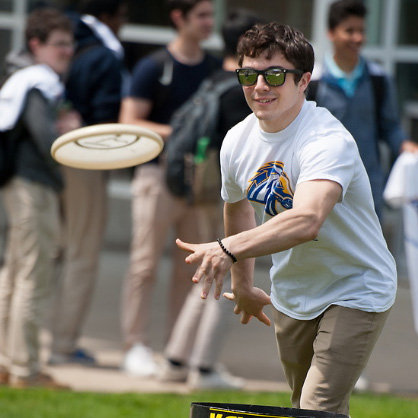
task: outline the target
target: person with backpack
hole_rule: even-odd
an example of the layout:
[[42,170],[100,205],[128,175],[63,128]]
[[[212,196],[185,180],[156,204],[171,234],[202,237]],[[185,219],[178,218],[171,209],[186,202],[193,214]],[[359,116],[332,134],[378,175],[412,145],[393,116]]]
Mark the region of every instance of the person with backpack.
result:
[[318,105],[326,108],[343,123],[356,140],[363,161],[370,179],[377,214],[382,220],[383,200],[383,191],[387,174],[383,165],[379,149],[379,141],[384,141],[388,146],[394,159],[402,150],[416,151],[418,146],[411,141],[406,140],[406,136],[401,127],[399,119],[399,112],[396,105],[393,83],[378,64],[369,61],[361,56],[361,48],[365,41],[365,19],[367,10],[362,1],[354,0],[340,0],[331,4],[328,11],[328,36],[332,44],[333,52],[326,55],[323,65],[317,65],[314,70],[313,77],[307,93],[308,100],[314,100]]
[[[198,144],[201,135],[208,139],[207,151],[215,151],[216,159],[207,162],[214,166],[209,172],[204,174],[208,181],[217,177],[216,188],[212,193],[203,192],[203,202],[198,204],[198,210],[200,240],[204,242],[214,240],[221,234],[223,229],[222,210],[220,191],[220,175],[219,154],[223,139],[228,130],[246,117],[251,112],[236,77],[235,70],[238,66],[237,45],[241,36],[262,19],[244,9],[230,11],[224,22],[221,30],[224,43],[223,56],[223,69],[217,71],[209,77],[190,100],[179,109],[180,115],[173,115],[180,128],[174,127],[167,148],[167,180],[173,181],[174,193],[183,179],[173,175],[177,169],[170,170],[170,162],[177,165],[181,164],[183,155],[179,150],[187,148],[194,153],[194,160],[200,151]],[[223,299],[218,301],[212,298],[206,300],[200,299],[201,285],[195,285],[190,291],[180,313],[164,351],[164,358],[157,376],[160,381],[187,382],[188,387],[194,390],[229,389],[242,389],[245,380],[231,375],[223,365],[218,363],[224,340],[228,334],[231,306],[230,301]],[[187,121],[194,127],[194,132],[188,132]],[[192,191],[188,191],[192,202],[197,198]],[[231,284],[226,280],[225,287]],[[196,117],[195,121],[187,120]],[[210,114],[210,119],[204,116]],[[180,142],[187,142],[184,146]],[[203,164],[197,161],[196,165]]]
[[[48,364],[53,365],[70,363],[93,365],[96,361],[93,354],[78,345],[80,336],[92,301],[98,274],[100,254],[105,234],[107,217],[107,189],[109,174],[106,170],[86,170],[62,166],[65,184],[62,196],[62,219],[63,231],[61,241],[62,250],[61,259],[61,271],[53,301],[51,316],[53,320],[51,325],[52,343]],[[71,14],[77,46],[65,83],[67,100],[73,108],[79,112],[84,126],[106,123],[114,123],[118,120],[122,96],[128,82],[128,73],[124,66],[124,51],[117,35],[126,18],[127,10],[127,0],[83,0],[79,6],[78,13]]]
[[53,141],[61,134],[80,127],[80,118],[76,112],[63,110],[64,88],[60,78],[67,71],[73,54],[74,42],[71,21],[56,9],[43,8],[33,11],[27,18],[25,33],[27,52],[25,56],[29,65],[14,72],[7,80],[0,91],[0,130],[10,136],[14,143],[14,171],[2,190],[8,223],[5,260],[0,272],[0,384],[7,384],[15,388],[22,388],[40,386],[54,389],[65,388],[50,376],[42,372],[40,364],[39,334],[44,316],[45,307],[52,285],[55,255],[57,249],[60,226],[59,215],[59,196],[64,184],[59,165],[52,158],[50,152]]
[[[129,267],[123,287],[121,305],[121,323],[125,355],[121,366],[125,372],[138,376],[153,376],[157,370],[149,340],[150,312],[153,290],[159,261],[166,244],[168,233],[173,227],[180,236],[198,238],[198,231],[196,211],[184,198],[179,198],[170,193],[166,185],[165,175],[164,154],[153,161],[136,167],[132,184],[132,217],[133,225]],[[122,102],[119,122],[136,124],[154,130],[166,141],[172,130],[169,123],[172,115],[198,88],[201,82],[217,69],[221,67],[222,61],[207,53],[202,48],[201,43],[211,35],[214,26],[213,5],[211,0],[168,0],[169,17],[176,31],[176,37],[166,46],[141,59],[133,70],[131,88],[128,96]],[[173,248],[172,260],[173,268],[171,280],[167,278],[169,300],[167,306],[167,333],[169,335],[191,285],[190,278],[191,268],[184,264],[183,255],[177,248]]]
[[[384,166],[379,143],[383,141],[388,145],[393,161],[400,152],[407,150],[413,152],[418,152],[418,145],[408,140],[400,124],[398,111],[395,100],[393,83],[378,64],[369,61],[360,55],[361,48],[365,41],[365,19],[367,10],[363,3],[357,0],[340,0],[331,4],[328,11],[328,36],[332,43],[333,51],[326,55],[322,66],[316,66],[307,93],[307,98],[326,108],[345,125],[356,141],[371,184],[376,213],[382,224],[384,203],[383,195],[388,169]],[[356,390],[366,390],[370,385],[365,373],[357,381]]]

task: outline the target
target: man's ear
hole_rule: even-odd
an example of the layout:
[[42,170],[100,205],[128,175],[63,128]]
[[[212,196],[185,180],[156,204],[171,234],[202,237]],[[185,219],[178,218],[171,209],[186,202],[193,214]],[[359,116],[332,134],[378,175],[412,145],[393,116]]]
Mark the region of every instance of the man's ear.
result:
[[36,55],[40,45],[42,44],[39,38],[34,37],[34,38],[29,39],[28,44],[29,51],[32,55]]
[[170,12],[170,18],[176,28],[182,27],[181,26],[181,24],[183,21],[184,20],[182,11],[179,9],[175,9]]
[[301,79],[299,83],[299,84],[302,90],[302,92],[305,92],[308,86],[312,76],[313,75],[309,72],[307,72],[303,74]]

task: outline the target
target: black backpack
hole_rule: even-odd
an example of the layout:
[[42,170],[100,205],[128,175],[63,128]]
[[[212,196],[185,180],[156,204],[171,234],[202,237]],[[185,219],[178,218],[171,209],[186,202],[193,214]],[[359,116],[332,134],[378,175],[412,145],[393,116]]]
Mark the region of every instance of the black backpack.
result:
[[189,203],[198,204],[219,201],[221,180],[219,161],[219,149],[211,148],[211,140],[216,135],[218,122],[220,97],[230,89],[237,85],[237,79],[231,77],[220,82],[210,78],[204,81],[196,93],[175,112],[170,122],[173,131],[166,144],[166,181],[169,189],[175,196],[188,198]]
[[[12,130],[7,130],[5,131],[0,131],[0,188],[5,186],[14,175],[15,173],[15,160],[19,142]],[[6,79],[0,84],[3,85]]]
[[11,131],[0,131],[0,187],[4,187],[15,174],[15,157],[18,145],[18,141],[11,133]]

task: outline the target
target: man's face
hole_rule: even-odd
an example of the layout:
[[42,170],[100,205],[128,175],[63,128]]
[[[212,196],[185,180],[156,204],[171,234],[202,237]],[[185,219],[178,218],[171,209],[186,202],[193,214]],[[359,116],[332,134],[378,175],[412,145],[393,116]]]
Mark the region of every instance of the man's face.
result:
[[52,68],[56,73],[61,74],[65,73],[69,66],[74,50],[73,42],[74,42],[72,34],[68,32],[60,30],[53,30],[50,34],[45,43],[43,43],[37,38],[30,40],[31,49],[37,63],[45,64]]
[[212,33],[214,25],[214,16],[213,5],[211,1],[201,1],[192,9],[189,12],[182,20],[183,21],[182,30],[186,33],[192,38],[194,38],[198,41],[203,41],[210,37]]
[[328,32],[329,37],[334,46],[334,51],[336,55],[344,57],[347,59],[357,60],[360,53],[360,50],[365,41],[365,23],[364,19],[356,16],[350,16],[333,29]]
[[[244,86],[243,89],[246,100],[249,106],[259,120],[261,129],[266,132],[272,133],[281,131],[289,125],[296,117],[300,111],[304,101],[304,92],[310,79],[310,73],[304,73],[300,81],[296,85],[294,81],[295,74],[287,73],[284,85],[276,87],[272,87],[267,84],[262,75],[258,76],[256,84],[252,86]],[[244,56],[242,67],[262,70],[272,67],[280,67],[286,69],[295,69],[293,65],[285,59],[283,55],[279,53],[274,54],[271,59],[267,59],[265,51],[261,56],[254,58]]]

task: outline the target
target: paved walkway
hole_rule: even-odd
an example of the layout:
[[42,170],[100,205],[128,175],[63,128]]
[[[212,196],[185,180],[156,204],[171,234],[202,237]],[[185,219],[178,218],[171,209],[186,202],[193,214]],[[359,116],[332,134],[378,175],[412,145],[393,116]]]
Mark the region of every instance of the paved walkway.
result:
[[[99,360],[99,367],[91,368],[72,366],[49,368],[50,373],[63,382],[69,384],[74,390],[83,391],[118,392],[187,392],[186,386],[181,384],[163,384],[151,379],[140,379],[125,375],[118,369],[122,356],[119,326],[119,308],[121,284],[128,264],[127,246],[131,230],[130,217],[129,187],[126,181],[110,183],[111,200],[106,245],[101,257],[100,274],[91,311],[84,329],[81,345],[94,353]],[[391,248],[400,263],[398,267],[401,277],[397,300],[367,368],[367,374],[373,391],[418,395],[418,336],[414,331],[410,293],[407,280],[405,279],[406,269],[399,252],[402,228],[395,214],[390,212],[384,216],[387,220],[386,231],[390,238]],[[238,318],[233,318],[231,330],[224,344],[220,360],[233,374],[244,377],[247,383],[245,389],[251,390],[280,391],[288,390],[277,354],[273,329],[254,320],[249,325],[240,325]],[[153,302],[151,344],[159,361],[164,347],[164,326],[166,291],[164,281],[169,275],[170,261],[165,257],[160,264],[157,286]],[[270,286],[268,276],[269,262],[260,262],[256,270],[256,284],[267,291]],[[43,354],[46,358],[49,343],[47,330],[43,334]],[[0,230],[4,232],[4,215],[0,204]],[[3,251],[3,234],[0,234],[0,250]]]
[[[183,384],[163,384],[152,379],[141,379],[125,375],[118,369],[122,356],[119,326],[119,305],[121,285],[128,261],[127,250],[107,250],[102,253],[100,278],[92,307],[81,342],[82,346],[92,351],[98,357],[99,367],[91,368],[75,366],[50,367],[49,371],[59,380],[70,385],[76,391],[121,392],[164,392],[187,393],[189,389]],[[414,330],[410,295],[407,280],[401,280],[397,301],[371,359],[367,369],[372,391],[418,395],[418,337]],[[277,355],[273,329],[253,320],[249,325],[241,325],[235,316],[231,330],[222,350],[221,361],[233,374],[244,377],[247,383],[244,390],[279,391],[288,391]],[[165,304],[166,292],[163,279],[168,275],[170,264],[168,259],[164,258],[160,265],[158,282],[153,302],[151,344],[156,353],[157,362],[161,357],[161,353],[163,349]],[[269,289],[268,270],[266,263],[260,263],[256,271],[257,286]],[[45,330],[43,334],[44,355],[46,356],[48,344],[48,334]]]

